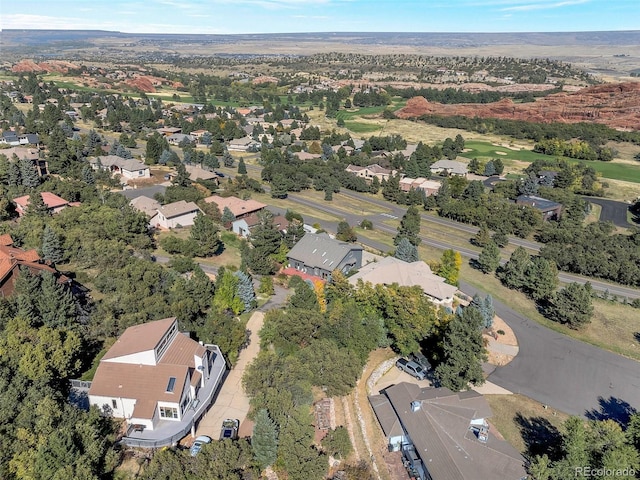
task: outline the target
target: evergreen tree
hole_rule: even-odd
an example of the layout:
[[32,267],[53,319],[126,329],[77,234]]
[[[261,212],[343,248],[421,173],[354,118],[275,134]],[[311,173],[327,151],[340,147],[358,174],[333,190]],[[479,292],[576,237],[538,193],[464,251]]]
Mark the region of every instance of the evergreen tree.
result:
[[40,192],[32,192],[29,198],[26,215],[33,216],[38,216],[42,217],[52,215],[45,203]]
[[190,239],[197,245],[198,255],[205,257],[210,256],[221,250],[222,242],[219,237],[219,230],[213,220],[200,212],[199,211],[195,218],[190,234]]
[[497,159],[493,159],[493,164],[496,176],[497,175],[501,175],[504,171],[504,165],[503,161],[499,158],[495,158]]
[[173,186],[187,187],[191,186],[191,181],[190,176],[186,169],[185,164],[179,163],[176,167],[176,175],[172,181]]
[[281,234],[273,223],[273,214],[266,210],[258,214],[260,220],[259,224],[255,226],[250,237],[250,242],[253,247],[249,252],[247,263],[252,272],[262,275],[271,275],[275,270],[275,263],[272,256],[277,253],[280,247],[282,240]]
[[14,156],[14,160],[10,163],[8,171],[7,180],[7,184],[12,187],[16,187],[22,184],[22,180],[20,170],[20,166],[18,165],[17,156]]
[[496,172],[493,160],[489,160],[485,166],[484,173],[485,176],[491,176],[495,175]]
[[71,293],[66,286],[59,283],[53,273],[49,272],[41,272],[40,294],[35,302],[41,322],[45,326],[53,328],[64,328],[68,329],[73,327],[77,312],[76,303]]
[[326,187],[324,191],[324,200],[327,201],[332,201],[333,199],[333,192],[331,188],[330,187]]
[[578,329],[590,322],[593,314],[592,297],[592,289],[589,283],[583,285],[576,283],[572,283],[558,292],[555,297],[550,300],[546,310],[546,316],[555,322],[566,324],[573,329]]
[[250,276],[246,273],[242,271],[237,271],[235,274],[238,279],[238,295],[244,304],[245,308],[245,311],[249,311],[256,307],[257,303],[256,300],[256,296],[252,280]]
[[229,208],[228,206],[225,206],[222,213],[221,220],[222,224],[226,226],[232,223],[236,218],[235,216]]
[[247,173],[247,169],[243,158],[242,157],[239,161],[237,170],[238,174],[242,175],[246,175]]
[[399,259],[409,263],[415,262],[419,260],[418,249],[405,237],[403,237],[398,244],[395,251],[394,256]]
[[485,273],[489,273],[494,272],[499,265],[500,261],[500,251],[497,245],[491,240],[483,249],[478,258],[477,262],[480,270]]
[[491,240],[490,234],[488,229],[485,223],[483,223],[473,239],[474,244],[479,247],[485,247]]
[[413,205],[408,208],[397,229],[398,233],[394,238],[394,245],[398,245],[402,238],[407,238],[411,244],[417,247],[422,239],[419,238],[420,232],[420,215],[417,206]]
[[25,187],[32,188],[37,187],[40,183],[40,179],[38,174],[33,165],[32,161],[25,157],[20,160],[19,166],[21,182]]
[[483,323],[482,315],[478,309],[468,307],[463,309],[460,315],[455,315],[446,325],[444,329],[439,363],[435,370],[435,374],[441,385],[454,391],[458,391],[469,388],[469,384],[480,385],[484,383],[482,364],[486,360],[487,356],[481,331]]
[[233,167],[234,161],[233,157],[232,156],[229,152],[228,150],[225,150],[223,154],[223,163],[225,167]]
[[528,278],[525,276],[531,262],[531,257],[523,247],[519,246],[514,250],[508,262],[497,271],[497,276],[505,286],[511,289],[522,290],[528,285]]
[[56,233],[49,225],[46,225],[43,233],[41,250],[43,259],[44,259],[56,264],[62,261],[64,257],[64,253],[59,236]]
[[278,442],[278,433],[276,424],[270,417],[266,409],[260,409],[256,415],[251,442],[254,458],[259,466],[263,469],[274,464],[277,458]]
[[168,149],[164,149],[160,155],[158,159],[158,163],[162,165],[166,165],[170,162],[171,158],[171,153]]
[[81,174],[82,180],[89,185],[94,185],[95,183],[95,178],[93,170],[93,168],[87,165],[85,165],[82,169]]

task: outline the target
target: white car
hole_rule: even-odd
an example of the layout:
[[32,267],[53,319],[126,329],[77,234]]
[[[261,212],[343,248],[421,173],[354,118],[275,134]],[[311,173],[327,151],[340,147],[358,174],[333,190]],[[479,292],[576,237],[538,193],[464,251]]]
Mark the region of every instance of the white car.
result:
[[190,452],[191,456],[196,456],[199,452],[204,444],[209,444],[212,440],[209,436],[203,435],[201,435],[196,438],[192,446],[191,447]]

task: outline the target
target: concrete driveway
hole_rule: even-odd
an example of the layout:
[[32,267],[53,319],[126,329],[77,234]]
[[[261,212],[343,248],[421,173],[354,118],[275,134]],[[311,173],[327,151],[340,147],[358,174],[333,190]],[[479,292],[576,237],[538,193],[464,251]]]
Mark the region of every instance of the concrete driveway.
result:
[[259,353],[259,340],[258,333],[262,327],[264,319],[264,313],[260,311],[255,311],[247,323],[246,327],[250,332],[250,341],[247,347],[241,351],[236,366],[229,371],[212,406],[199,422],[196,433],[198,435],[206,435],[218,440],[223,420],[227,418],[232,418],[240,420],[240,426],[239,433],[241,437],[250,436],[252,431],[252,422],[246,418],[250,408],[249,399],[242,386],[242,378],[247,367]]

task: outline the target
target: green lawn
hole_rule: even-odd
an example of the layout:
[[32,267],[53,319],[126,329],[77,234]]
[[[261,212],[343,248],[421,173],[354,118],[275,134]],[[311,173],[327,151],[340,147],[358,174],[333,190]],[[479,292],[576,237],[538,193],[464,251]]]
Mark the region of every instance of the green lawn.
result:
[[360,108],[356,110],[342,110],[337,113],[337,118],[341,118],[346,121],[350,120],[367,115],[376,115],[383,112],[384,110],[388,108],[396,110],[405,106],[406,104],[406,100],[394,99],[391,105],[383,106],[377,106]]
[[[467,141],[464,148],[471,150],[462,154],[464,157],[471,158],[485,159],[498,158],[508,161],[513,160],[528,162],[532,162],[536,159],[554,160],[556,157],[533,152],[529,150],[512,150],[508,148],[493,145],[489,142]],[[636,165],[611,162],[577,160],[563,157],[567,161],[571,163],[583,163],[590,166],[604,178],[640,183],[640,165]]]
[[378,124],[373,124],[354,121],[345,122],[345,128],[355,133],[367,133],[374,132],[378,131],[382,129],[382,125]]

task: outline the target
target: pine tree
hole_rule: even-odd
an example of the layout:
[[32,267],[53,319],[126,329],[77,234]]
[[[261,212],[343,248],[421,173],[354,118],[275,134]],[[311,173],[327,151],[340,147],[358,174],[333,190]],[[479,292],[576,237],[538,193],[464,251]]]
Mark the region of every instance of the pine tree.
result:
[[486,224],[483,223],[477,233],[473,239],[474,244],[479,247],[485,247],[491,240],[490,234]]
[[35,216],[50,216],[51,214],[42,197],[41,193],[37,192],[33,192],[29,197],[28,206],[27,205],[26,215]]
[[38,174],[33,165],[32,161],[25,157],[20,160],[19,164],[21,184],[29,188],[34,188],[40,184],[40,179]]
[[260,220],[259,224],[255,226],[250,237],[250,242],[253,247],[249,252],[247,262],[248,266],[253,273],[264,275],[269,275],[273,273],[275,269],[275,264],[272,256],[277,253],[282,242],[282,236],[276,227],[273,223],[273,214],[266,210],[258,214]]
[[41,250],[43,259],[44,259],[56,264],[62,261],[64,257],[64,253],[59,236],[56,233],[49,225],[46,225],[43,233]]
[[493,272],[498,268],[500,261],[500,251],[497,245],[491,240],[484,248],[480,254],[477,261],[480,270],[485,273],[489,273]]
[[187,187],[191,186],[191,181],[190,176],[186,169],[185,164],[179,163],[176,168],[176,175],[172,181],[172,185],[183,187]]
[[405,237],[403,237],[398,244],[395,251],[394,256],[399,259],[409,263],[415,262],[419,260],[418,250],[417,250],[416,246],[412,245],[409,240]]
[[394,245],[398,245],[402,238],[407,238],[411,244],[417,247],[422,239],[419,238],[420,230],[420,221],[421,221],[419,212],[416,206],[413,205],[408,208],[397,229],[398,233],[394,238]]
[[278,433],[276,424],[269,416],[267,410],[261,408],[256,415],[251,442],[254,457],[258,465],[263,469],[274,464],[277,458],[278,438]]
[[54,328],[68,328],[72,327],[77,312],[76,303],[71,293],[66,286],[59,283],[53,273],[47,272],[41,272],[40,294],[35,302],[43,325]]
[[87,165],[85,165],[82,169],[81,174],[82,180],[89,185],[94,185],[95,183],[95,177],[93,172],[93,168]]
[[454,391],[459,391],[468,388],[469,384],[480,385],[485,382],[481,365],[487,358],[481,331],[483,319],[479,309],[466,307],[460,315],[456,315],[446,324],[442,340],[442,351],[440,355],[440,362],[435,370],[436,376],[442,385]]
[[223,154],[223,163],[225,167],[233,167],[234,161],[233,157],[232,156],[229,152],[228,150],[225,150]]
[[190,234],[190,239],[195,242],[198,247],[198,255],[203,257],[210,256],[218,252],[222,246],[222,242],[219,237],[219,230],[213,220],[200,212],[199,211],[195,218]]
[[14,160],[10,163],[7,177],[7,181],[8,185],[12,187],[16,187],[22,184],[22,180],[20,170],[19,161],[17,160],[17,156],[14,155]]
[[241,175],[246,175],[247,173],[247,169],[243,158],[241,158],[239,162],[237,172]]
[[225,206],[222,214],[221,221],[224,226],[231,224],[236,218],[235,216],[229,208],[228,206]]
[[249,311],[256,307],[257,304],[255,291],[251,277],[245,272],[241,271],[236,271],[235,275],[238,279],[238,295],[244,304],[245,308],[245,311]]
[[333,199],[333,192],[331,188],[330,187],[326,187],[324,193],[325,193],[324,198],[325,201],[332,201]]

